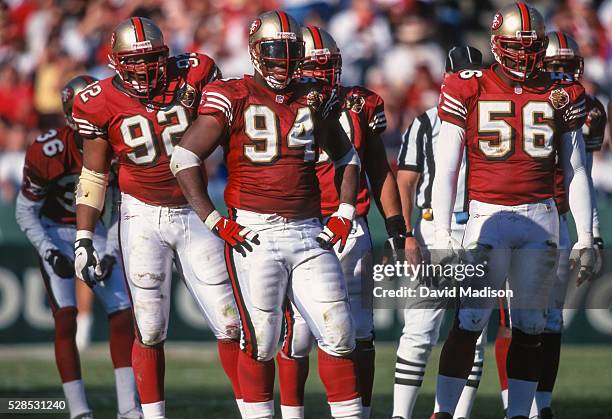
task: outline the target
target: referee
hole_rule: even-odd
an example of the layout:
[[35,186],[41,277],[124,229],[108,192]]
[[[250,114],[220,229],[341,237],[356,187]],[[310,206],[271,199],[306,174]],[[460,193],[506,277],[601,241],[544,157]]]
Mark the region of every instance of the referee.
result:
[[[434,241],[434,231],[433,214],[431,207],[433,181],[436,172],[434,154],[441,124],[436,106],[416,118],[403,137],[399,155],[397,180],[401,198],[404,217],[408,232],[412,231],[411,217],[415,203],[419,210],[419,215],[414,231],[414,237],[406,239],[406,251],[420,249],[428,260],[428,249],[432,248]],[[405,323],[397,353],[394,392],[393,419],[410,419],[424,376],[426,366],[432,347],[437,343],[440,327],[445,313],[446,299],[434,298],[430,301],[424,298],[417,301],[409,300],[404,313]],[[461,244],[468,217],[465,181],[467,172],[467,163],[464,152],[464,159],[461,166],[452,221],[452,237]],[[482,54],[476,48],[465,46],[452,48],[447,54],[446,65],[446,74],[464,71],[474,72],[482,67]],[[481,339],[479,339],[473,368],[456,410],[455,417],[468,419],[482,372],[482,361],[484,356]]]

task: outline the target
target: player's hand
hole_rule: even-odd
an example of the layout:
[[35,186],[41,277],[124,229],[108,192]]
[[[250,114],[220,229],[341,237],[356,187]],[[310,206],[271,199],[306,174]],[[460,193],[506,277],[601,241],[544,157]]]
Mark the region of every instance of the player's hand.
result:
[[[93,287],[97,283],[95,278],[101,276],[102,272],[98,255],[93,245],[93,233],[86,231],[79,231],[77,234],[77,239],[75,242],[75,271],[77,278],[85,282],[88,286]],[[93,275],[90,274],[93,269]]]
[[55,274],[62,278],[70,279],[75,277],[75,272],[73,262],[70,258],[59,250],[54,248],[55,249],[49,249],[45,252],[44,259],[46,261],[50,264]]
[[355,210],[353,206],[349,204],[341,203],[337,211],[331,215],[325,226],[316,239],[322,248],[328,250],[332,249],[336,243],[340,242],[338,251],[341,252],[343,251],[351,231],[353,218]]
[[595,251],[593,247],[583,245],[578,242],[573,247],[570,256],[570,270],[578,269],[577,286],[579,286],[585,282],[594,279],[596,260]]
[[594,274],[594,278],[598,278],[603,273],[605,265],[604,252],[604,240],[600,237],[594,237],[595,264]]
[[252,252],[253,248],[251,244],[260,245],[258,234],[250,229],[243,226],[232,220],[222,216],[215,210],[206,218],[205,223],[211,230],[243,256],[246,256],[246,251]]
[[116,260],[115,256],[109,254],[105,254],[100,261],[101,275],[95,277],[97,281],[103,281],[109,278],[113,270]]
[[445,265],[459,262],[464,254],[461,244],[453,238],[450,232],[444,231],[440,232],[436,231],[435,238],[431,253],[431,263],[434,264]]
[[418,242],[415,237],[411,236],[406,238],[405,243],[405,257],[407,262],[411,265],[418,265],[422,260],[422,256],[420,247]]

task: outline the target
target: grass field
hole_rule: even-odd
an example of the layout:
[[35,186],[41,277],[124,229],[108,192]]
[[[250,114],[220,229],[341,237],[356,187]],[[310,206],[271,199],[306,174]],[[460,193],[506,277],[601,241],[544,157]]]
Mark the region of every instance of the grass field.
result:
[[[230,386],[218,364],[214,345],[206,344],[169,344],[167,346],[166,386],[167,416],[172,419],[202,418],[211,419],[219,418],[230,419],[237,418],[237,411],[232,403]],[[612,419],[612,348],[604,346],[564,346],[554,405],[557,419]],[[52,345],[31,347],[0,347],[0,397],[62,397],[58,374],[53,361]],[[98,419],[115,418],[115,390],[110,360],[105,345],[95,345],[84,353],[81,358],[88,399]],[[390,344],[378,344],[377,349],[377,364],[373,418],[391,418],[395,345]],[[484,375],[472,418],[502,418],[493,348],[489,346],[486,358]],[[323,390],[316,372],[316,361],[313,357],[307,391],[307,418],[329,418]],[[428,369],[424,386],[416,410],[415,418],[428,418],[432,407],[439,348],[432,356],[433,361]],[[13,416],[22,419],[29,417],[42,418],[44,414]]]

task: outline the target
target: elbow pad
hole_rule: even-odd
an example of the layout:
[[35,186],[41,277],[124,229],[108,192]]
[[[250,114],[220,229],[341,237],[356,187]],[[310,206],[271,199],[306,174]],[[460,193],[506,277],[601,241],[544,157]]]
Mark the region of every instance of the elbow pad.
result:
[[171,158],[170,164],[170,168],[174,176],[181,171],[188,168],[195,167],[199,167],[201,164],[201,159],[194,153],[189,150],[184,148],[180,146],[176,146],[173,151]]
[[107,186],[109,175],[96,172],[83,167],[76,190],[76,205],[86,205],[102,211],[105,201],[106,186]]
[[351,147],[349,151],[345,155],[339,159],[334,161],[334,167],[337,169],[347,165],[355,165],[361,168],[361,163],[358,155],[354,147]]

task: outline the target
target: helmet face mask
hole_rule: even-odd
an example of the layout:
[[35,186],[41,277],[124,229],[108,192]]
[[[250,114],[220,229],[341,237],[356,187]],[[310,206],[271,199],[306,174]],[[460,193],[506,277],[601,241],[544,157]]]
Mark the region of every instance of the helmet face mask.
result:
[[132,96],[141,99],[150,99],[158,92],[165,87],[166,77],[166,67],[169,54],[169,49],[165,44],[162,32],[153,21],[145,18],[133,17],[120,23],[115,29],[112,35],[111,42],[112,51],[109,55],[110,66],[115,70],[126,92]]
[[340,52],[335,42],[329,33],[319,28],[310,26],[303,29],[303,36],[306,47],[305,58],[301,68],[301,75],[323,81],[333,86],[339,86],[341,77],[342,59]]
[[518,2],[504,7],[495,15],[491,28],[491,50],[495,58],[505,75],[512,80],[522,82],[537,76],[541,68],[548,43],[544,30],[544,21],[540,13],[535,9],[522,2]]
[[294,79],[299,77],[299,69],[304,57],[304,43],[302,39],[300,27],[294,19],[282,11],[272,11],[260,15],[251,25],[249,40],[249,51],[252,63],[256,71],[265,81],[268,86],[275,90],[281,90],[287,87]]

